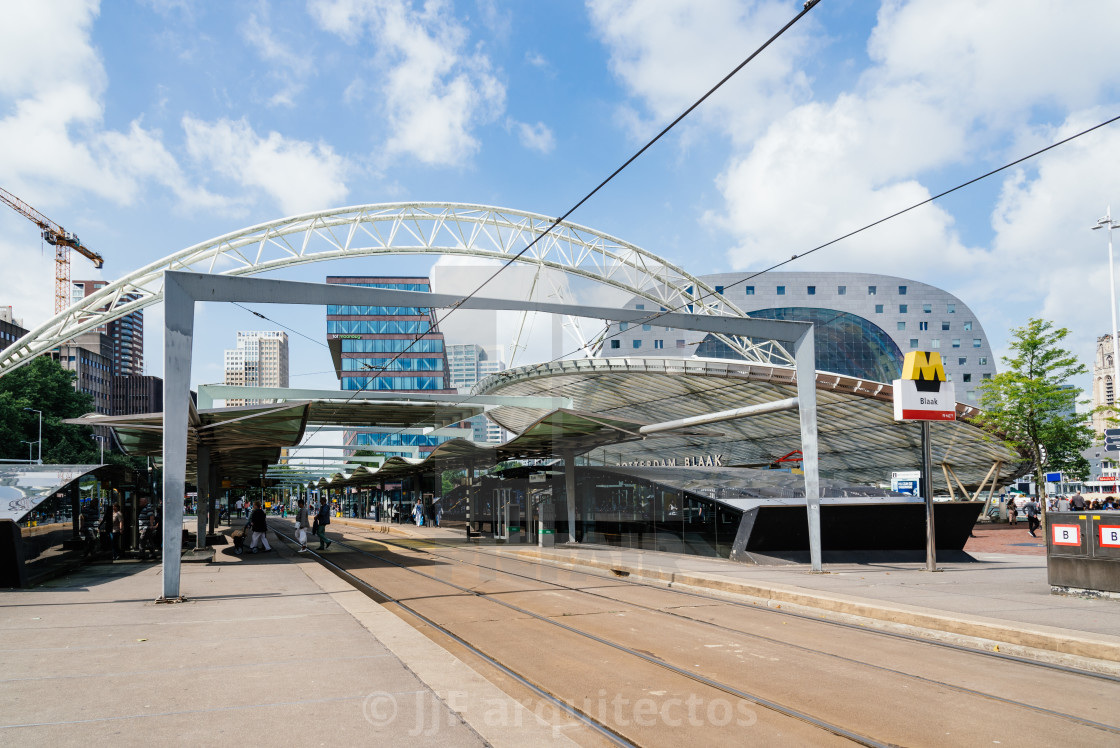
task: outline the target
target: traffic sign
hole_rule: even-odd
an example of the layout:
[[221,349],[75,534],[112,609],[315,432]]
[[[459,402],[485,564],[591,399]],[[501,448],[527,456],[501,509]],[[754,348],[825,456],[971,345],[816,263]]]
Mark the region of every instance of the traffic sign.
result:
[[1104,450],[1109,451],[1120,452],[1120,429],[1104,429]]

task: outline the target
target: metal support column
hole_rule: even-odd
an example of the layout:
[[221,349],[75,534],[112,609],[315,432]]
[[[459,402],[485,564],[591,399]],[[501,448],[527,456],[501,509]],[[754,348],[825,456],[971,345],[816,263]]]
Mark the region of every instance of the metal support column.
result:
[[191,373],[195,302],[173,275],[164,274],[164,354],[163,495],[163,550],[162,559],[163,601],[174,601],[180,598],[180,583],[183,509],[190,398],[189,386]]
[[930,434],[930,421],[922,420],[921,425],[922,457],[921,480],[922,491],[925,501],[927,530],[926,549],[926,571],[937,571],[936,564],[936,555],[932,471],[932,456]]
[[802,450],[811,568],[814,573],[823,571],[822,561],[820,510],[819,456],[817,422],[814,328],[810,327],[796,342],[794,351]]
[[564,463],[565,490],[567,506],[569,543],[577,543],[576,530],[576,490],[575,457],[573,449],[562,450],[562,458]]
[[221,478],[218,464],[212,461],[210,466],[209,475],[209,501],[208,505],[209,529],[209,535],[217,535],[217,520],[220,513],[218,506],[218,498],[221,493]]
[[210,495],[210,475],[211,469],[210,448],[202,444],[198,444],[196,448],[197,463],[196,468],[196,486],[197,490],[196,507],[196,549],[206,548],[207,519]]

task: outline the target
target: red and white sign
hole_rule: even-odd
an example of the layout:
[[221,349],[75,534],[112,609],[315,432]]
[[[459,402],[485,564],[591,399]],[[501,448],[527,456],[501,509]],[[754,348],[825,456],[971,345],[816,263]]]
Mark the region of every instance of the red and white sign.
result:
[[1052,541],[1054,545],[1071,546],[1080,546],[1080,525],[1074,525],[1056,524],[1052,526]]
[[917,387],[918,381],[899,379],[892,382],[894,395],[894,421],[917,420],[950,421],[956,420],[956,408],[955,389],[952,382],[938,382],[939,390],[935,392],[918,391]]
[[1120,525],[1099,525],[1100,539],[1100,546],[1106,548],[1120,548]]

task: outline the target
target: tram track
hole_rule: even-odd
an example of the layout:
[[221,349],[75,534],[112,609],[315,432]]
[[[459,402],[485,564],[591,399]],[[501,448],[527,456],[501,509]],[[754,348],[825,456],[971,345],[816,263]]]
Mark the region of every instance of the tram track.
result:
[[[555,620],[555,614],[541,613],[510,602],[508,598],[521,593],[550,593],[560,591],[575,595],[582,595],[627,606],[652,616],[671,618],[690,626],[700,626],[709,631],[750,639],[774,647],[797,648],[801,657],[807,654],[832,661],[831,668],[867,668],[883,676],[909,680],[915,686],[926,686],[954,692],[966,698],[989,700],[992,708],[1017,708],[1041,718],[1048,718],[1082,726],[1100,734],[1120,735],[1120,728],[1079,715],[1048,708],[933,678],[929,678],[823,650],[799,646],[786,641],[628,600],[621,601],[609,595],[463,559],[454,558],[423,548],[378,537],[361,540],[407,551],[417,558],[426,555],[447,564],[458,564],[547,586],[544,590],[511,590],[482,592],[419,570],[341,540],[334,541],[347,549],[346,553],[372,560],[382,565],[406,571],[453,590],[461,596],[471,596],[596,643],[721,692],[779,714],[806,722],[830,733],[864,745],[879,745],[879,741],[862,731],[826,720],[790,705],[699,672],[699,664],[694,668],[671,663],[667,657],[639,647],[634,643],[624,644],[588,630],[586,625],[579,627]],[[630,585],[664,593],[673,593],[701,600],[709,605],[735,605],[730,601],[574,570],[563,572],[592,578],[597,582],[609,582],[614,586]],[[399,595],[389,595],[380,592],[407,610],[414,609]],[[882,632],[848,625],[862,635],[877,635]],[[804,616],[806,622],[838,625],[836,622]],[[738,603],[750,611],[783,612]],[[461,551],[465,549],[436,543],[442,550]],[[447,630],[418,611],[418,615],[441,630]],[[322,560],[341,569],[351,564]],[[354,572],[368,567],[344,569],[355,580]],[[934,645],[938,643],[915,638],[919,644]],[[1096,677],[1100,674],[1076,672],[1087,677]],[[528,561],[517,559],[516,563],[531,565]],[[452,632],[451,637],[458,641],[463,639]],[[1020,664],[1034,665],[1039,664],[1028,660]],[[970,655],[978,652],[962,648]],[[512,560],[502,556],[502,561]],[[791,659],[786,654],[781,659]],[[367,580],[361,583],[371,586]]]
[[[498,605],[525,616],[612,649],[715,690],[769,710],[783,717],[794,719],[836,737],[861,745],[879,748],[890,745],[823,721],[807,714],[762,697],[748,693],[700,674],[671,664],[654,655],[636,650],[565,624],[516,605],[447,581],[354,547],[341,539],[333,542],[349,548],[350,552],[373,558],[394,567],[420,576],[486,602]],[[440,633],[450,638],[535,692],[621,745],[631,745],[615,728],[603,723],[559,697],[541,684],[532,681],[498,661],[494,655],[489,654],[419,611],[405,599],[397,598],[356,575],[352,570],[318,553],[308,551],[314,558],[351,583],[374,592],[375,597],[399,606]],[[292,545],[296,542],[292,537],[274,529],[277,535]]]
[[[747,603],[726,597],[714,596],[670,586],[636,581],[631,578],[548,564],[545,568],[563,569],[566,573],[588,577],[600,581],[608,581],[651,590],[655,590],[711,604],[722,604],[779,617],[793,618],[897,640],[913,642],[952,651],[977,655],[999,661],[1016,663],[1053,671],[1120,684],[1120,676],[1015,655],[1005,652],[983,649],[896,631],[874,628],[863,625],[790,610]],[[423,547],[389,540],[373,535],[371,541],[430,555],[451,562],[464,564],[530,580],[543,582],[573,591],[597,595],[582,588],[569,586],[501,568],[464,560],[432,552],[429,547],[433,546],[457,552],[470,551],[482,554],[482,548],[453,545],[425,539],[421,541],[429,546]],[[508,555],[484,554],[494,558],[535,568],[542,568],[542,564]],[[631,602],[635,606],[656,610],[667,615],[679,615],[672,612]],[[690,620],[702,620],[684,616]]]

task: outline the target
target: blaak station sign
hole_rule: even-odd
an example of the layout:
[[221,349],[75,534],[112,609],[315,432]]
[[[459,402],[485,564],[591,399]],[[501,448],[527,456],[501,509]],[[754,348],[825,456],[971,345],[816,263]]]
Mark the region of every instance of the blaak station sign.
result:
[[905,355],[901,379],[893,380],[894,398],[894,420],[899,421],[921,420],[952,421],[956,419],[956,402],[954,385],[947,380],[939,352],[912,351]]

